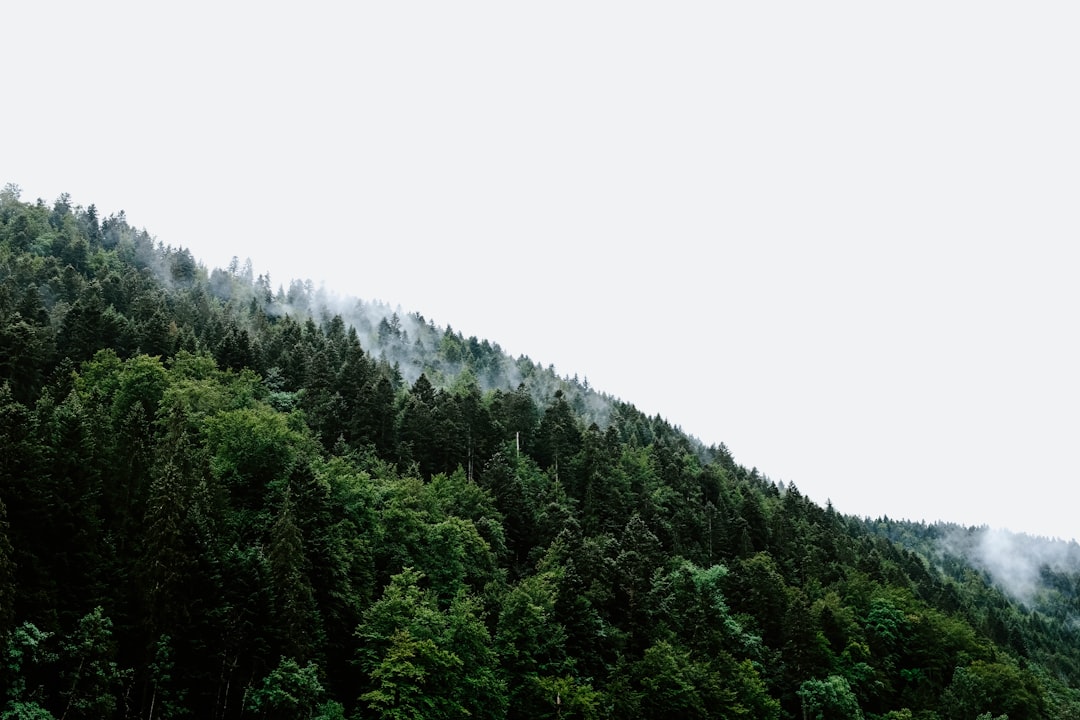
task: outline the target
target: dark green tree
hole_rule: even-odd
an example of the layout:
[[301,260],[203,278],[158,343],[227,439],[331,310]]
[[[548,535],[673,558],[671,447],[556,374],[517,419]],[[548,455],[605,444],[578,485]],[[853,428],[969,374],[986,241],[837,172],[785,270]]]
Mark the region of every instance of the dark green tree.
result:
[[509,719],[541,717],[550,710],[553,689],[558,693],[556,678],[565,678],[563,690],[568,692],[572,684],[572,664],[566,656],[566,632],[557,617],[556,608],[558,589],[554,572],[550,571],[524,578],[508,594],[502,602],[495,639],[495,644],[500,660],[500,664],[508,679]]
[[988,713],[994,715],[1007,715],[1010,720],[1037,720],[1045,717],[1046,704],[1040,684],[1032,674],[1010,663],[992,662],[978,660],[967,666],[957,667],[952,680],[942,697],[942,716],[948,720],[959,720],[970,717],[975,713]]
[[282,647],[288,656],[305,660],[310,658],[321,635],[313,591],[308,577],[303,538],[293,518],[291,490],[287,487],[278,515],[270,531],[269,560],[270,577],[275,598],[275,612],[273,616],[281,637]]
[[9,524],[7,518],[7,509],[1,494],[0,496],[0,645],[5,641],[14,621],[15,599],[16,598],[14,553],[9,536]]
[[[576,417],[565,399],[561,390],[556,390],[554,399],[544,412],[537,431],[537,447],[535,456],[541,466],[552,470],[557,479],[561,468],[565,471],[570,460],[579,452],[582,440]],[[573,483],[567,483],[568,488],[574,488]]]

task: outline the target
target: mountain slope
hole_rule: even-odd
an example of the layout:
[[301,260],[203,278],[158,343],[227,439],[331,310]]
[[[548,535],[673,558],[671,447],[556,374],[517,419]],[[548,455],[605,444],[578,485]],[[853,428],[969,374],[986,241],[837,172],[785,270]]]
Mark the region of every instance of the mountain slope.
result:
[[[103,218],[63,197],[53,205],[22,203],[10,186],[0,196],[0,623],[2,710],[14,717],[670,717],[792,717],[969,718],[985,712],[1017,718],[1080,717],[1073,636],[1055,619],[1032,612],[994,589],[980,573],[949,573],[922,555],[735,462],[724,446],[706,448],[668,423],[484,342],[376,304],[338,301],[301,282],[278,290],[240,265],[207,271],[186,250],[163,247],[119,216]],[[1045,626],[1037,653],[1007,623]]]

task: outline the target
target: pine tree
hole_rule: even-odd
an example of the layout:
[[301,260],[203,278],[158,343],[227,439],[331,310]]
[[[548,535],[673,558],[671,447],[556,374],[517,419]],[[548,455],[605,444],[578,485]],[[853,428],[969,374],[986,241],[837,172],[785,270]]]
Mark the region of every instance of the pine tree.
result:
[[0,646],[2,646],[7,637],[15,618],[14,614],[16,593],[15,580],[15,567],[13,557],[14,553],[9,536],[9,524],[7,518],[7,509],[2,496],[0,496]]
[[277,517],[270,531],[269,564],[276,611],[274,615],[284,654],[302,661],[309,659],[316,648],[315,644],[318,638],[313,591],[306,570],[307,563],[304,553],[304,542],[293,516],[293,504],[290,490],[287,486]]

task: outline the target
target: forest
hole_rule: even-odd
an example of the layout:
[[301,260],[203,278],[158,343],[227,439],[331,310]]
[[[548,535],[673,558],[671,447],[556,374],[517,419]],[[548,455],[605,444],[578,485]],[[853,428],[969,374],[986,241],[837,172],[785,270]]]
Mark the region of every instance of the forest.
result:
[[208,270],[188,250],[164,245],[117,213],[106,216],[63,197],[26,202],[10,184],[0,191],[0,719],[135,718],[426,718],[696,718],[922,720],[1030,720],[1080,717],[1080,564],[1074,542],[1049,562],[1032,550],[1034,574],[1018,593],[976,549],[986,530],[847,516],[737,462],[725,445],[706,445],[667,421],[501,348],[383,304],[340,298],[301,280],[277,287],[242,261]]

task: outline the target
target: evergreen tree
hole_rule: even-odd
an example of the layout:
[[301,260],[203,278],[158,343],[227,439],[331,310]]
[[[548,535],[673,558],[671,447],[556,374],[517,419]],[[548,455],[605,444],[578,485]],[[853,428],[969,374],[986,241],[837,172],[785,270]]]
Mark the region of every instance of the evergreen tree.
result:
[[13,558],[14,553],[9,536],[9,524],[7,518],[7,509],[2,496],[0,496],[0,645],[5,641],[14,621],[16,590],[15,585],[15,567]]
[[280,633],[284,653],[291,657],[306,661],[316,650],[315,643],[319,638],[313,592],[306,571],[307,562],[304,554],[303,541],[300,531],[293,519],[293,510],[290,490],[287,486],[277,518],[270,531],[269,562],[272,586],[275,596],[275,610],[274,617]]

